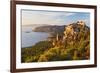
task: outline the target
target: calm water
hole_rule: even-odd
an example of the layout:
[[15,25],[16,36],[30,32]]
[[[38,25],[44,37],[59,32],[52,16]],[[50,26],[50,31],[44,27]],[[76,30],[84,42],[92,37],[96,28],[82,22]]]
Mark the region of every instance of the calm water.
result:
[[30,27],[28,26],[29,27],[23,26],[22,29],[22,47],[21,45],[22,49],[24,47],[29,47],[35,44],[40,41],[46,40],[48,38],[49,34],[44,32],[34,32],[32,31],[33,27],[31,25]]

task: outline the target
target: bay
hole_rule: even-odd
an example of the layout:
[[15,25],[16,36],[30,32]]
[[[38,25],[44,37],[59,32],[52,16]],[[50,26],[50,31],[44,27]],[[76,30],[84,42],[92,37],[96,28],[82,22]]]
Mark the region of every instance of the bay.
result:
[[33,27],[31,26],[27,26],[29,27],[23,26],[25,27],[22,27],[21,40],[21,48],[29,47],[34,45],[40,41],[48,40],[46,39],[49,37],[49,33],[43,32],[36,32],[32,31]]

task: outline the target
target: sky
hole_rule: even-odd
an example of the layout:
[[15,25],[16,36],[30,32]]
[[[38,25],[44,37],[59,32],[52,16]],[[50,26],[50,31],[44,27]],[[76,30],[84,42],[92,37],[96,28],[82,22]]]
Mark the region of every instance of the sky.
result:
[[32,24],[30,25],[34,24],[32,25],[37,24],[41,24],[56,25],[67,25],[71,23],[74,23],[80,20],[86,21],[85,22],[88,27],[89,25],[90,27],[90,13],[82,12],[74,12],[60,11],[48,11],[40,10],[42,11],[38,10],[23,10],[21,11],[22,17],[22,25],[28,25]]

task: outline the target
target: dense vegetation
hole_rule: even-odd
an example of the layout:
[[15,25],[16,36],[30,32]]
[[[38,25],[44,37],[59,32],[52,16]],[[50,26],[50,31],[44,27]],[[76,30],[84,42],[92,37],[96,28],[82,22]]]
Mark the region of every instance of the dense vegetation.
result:
[[55,34],[53,33],[51,38],[49,37],[47,41],[41,41],[37,43],[33,46],[28,48],[22,48],[22,53],[21,51],[22,59],[21,57],[23,63],[24,62],[40,62],[55,61],[73,60],[82,60],[89,59],[90,57],[90,31],[89,27],[85,25],[85,22],[84,25],[82,23],[76,22],[78,23],[74,23],[66,26],[64,30],[63,32],[62,30],[62,33],[55,32]]

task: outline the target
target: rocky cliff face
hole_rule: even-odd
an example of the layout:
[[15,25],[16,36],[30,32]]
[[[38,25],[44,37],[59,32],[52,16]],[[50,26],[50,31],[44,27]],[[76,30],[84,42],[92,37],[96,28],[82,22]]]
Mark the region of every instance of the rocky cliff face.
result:
[[63,35],[63,40],[66,39],[75,39],[79,36],[77,35],[80,35],[80,33],[84,33],[84,35],[91,30],[88,28],[90,27],[86,26],[85,22],[81,21],[78,21],[78,22],[70,24],[66,26],[65,25],[64,37]]
[[[79,48],[83,49],[81,48],[86,48],[88,45],[88,49],[89,49],[90,37],[90,28],[87,26],[86,26],[85,22],[81,21],[78,21],[78,22],[67,25],[66,25],[64,30],[63,33],[62,37],[58,37],[61,35],[57,34],[56,39],[55,38],[53,42],[54,46],[62,46],[60,45],[67,47],[65,46],[70,46],[75,49]],[[80,44],[80,48],[79,46]]]

